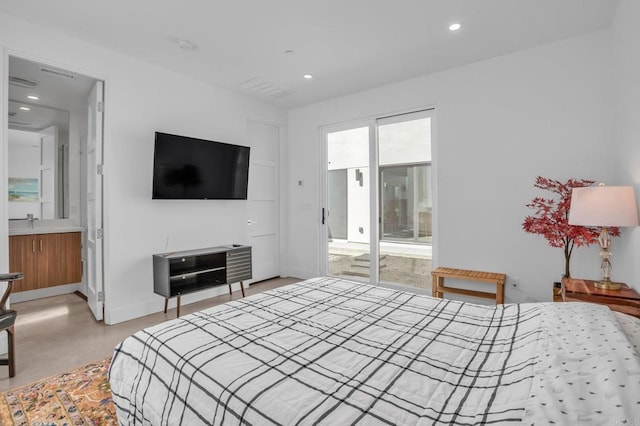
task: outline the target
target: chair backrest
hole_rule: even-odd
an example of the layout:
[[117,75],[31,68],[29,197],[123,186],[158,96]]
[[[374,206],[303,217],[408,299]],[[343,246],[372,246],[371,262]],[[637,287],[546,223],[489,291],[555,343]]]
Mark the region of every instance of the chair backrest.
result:
[[23,273],[19,272],[14,272],[16,273],[0,274],[0,282],[7,281],[8,284],[2,297],[0,300],[0,311],[6,311],[6,303],[12,291],[14,281],[23,279]]

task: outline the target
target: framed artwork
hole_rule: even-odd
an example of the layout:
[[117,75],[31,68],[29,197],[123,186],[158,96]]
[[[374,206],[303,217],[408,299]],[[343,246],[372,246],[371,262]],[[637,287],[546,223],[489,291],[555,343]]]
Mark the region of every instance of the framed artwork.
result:
[[14,202],[35,202],[39,201],[39,182],[38,178],[21,178],[9,177],[8,181],[8,200]]

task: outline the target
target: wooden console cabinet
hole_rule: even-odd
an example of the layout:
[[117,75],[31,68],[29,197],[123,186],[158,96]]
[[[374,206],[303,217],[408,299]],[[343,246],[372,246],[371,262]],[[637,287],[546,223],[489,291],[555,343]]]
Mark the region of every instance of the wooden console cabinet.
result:
[[177,297],[177,316],[180,316],[180,296],[189,293],[221,285],[228,285],[231,294],[231,283],[240,282],[243,297],[244,295],[243,281],[252,278],[252,268],[251,247],[242,245],[231,245],[177,252],[157,254],[153,255],[154,292],[165,297],[165,314],[167,310],[167,300],[172,297]]
[[9,272],[24,272],[24,278],[13,292],[27,291],[68,284],[78,283],[82,281],[81,258],[81,232],[71,232],[67,233],[59,233],[16,235],[9,237]]

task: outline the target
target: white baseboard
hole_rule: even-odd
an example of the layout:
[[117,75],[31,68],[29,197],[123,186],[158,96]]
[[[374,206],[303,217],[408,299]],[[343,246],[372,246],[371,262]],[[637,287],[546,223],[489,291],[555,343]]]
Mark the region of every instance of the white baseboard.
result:
[[319,275],[316,271],[311,271],[293,268],[289,268],[286,272],[286,276],[289,277],[293,277],[301,279],[308,279],[316,277],[320,276]]
[[73,293],[76,291],[81,291],[83,286],[82,283],[77,283],[73,284],[69,284],[40,289],[18,292],[12,293],[9,300],[13,303],[17,303],[54,296],[65,294]]
[[[108,309],[108,303],[105,307],[105,324],[111,325],[127,321],[160,312],[164,311],[164,297],[154,294],[151,300],[145,303],[125,306],[114,309]],[[221,285],[214,288],[200,291],[185,295],[181,297],[181,307],[189,304],[228,293],[228,285]],[[168,309],[172,309],[176,308],[177,298],[169,298]],[[235,282],[232,286],[232,292],[240,292],[240,284]],[[244,282],[245,289],[249,288],[249,284]]]

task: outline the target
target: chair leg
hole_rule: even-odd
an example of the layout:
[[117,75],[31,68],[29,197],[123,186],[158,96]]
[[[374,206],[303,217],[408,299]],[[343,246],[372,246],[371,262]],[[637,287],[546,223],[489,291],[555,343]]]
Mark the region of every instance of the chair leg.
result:
[[15,355],[14,350],[15,352],[14,337],[14,326],[10,326],[12,327],[7,328],[8,344],[8,361],[9,377],[11,378],[15,376]]

